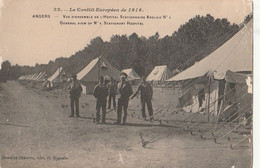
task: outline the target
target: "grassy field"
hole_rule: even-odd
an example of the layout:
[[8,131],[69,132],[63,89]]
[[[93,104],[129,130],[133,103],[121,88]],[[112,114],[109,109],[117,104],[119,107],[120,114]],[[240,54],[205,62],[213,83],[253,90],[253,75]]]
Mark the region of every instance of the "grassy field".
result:
[[[1,164],[2,168],[8,168],[19,167],[24,168],[37,167],[69,167],[81,168],[90,167],[142,167],[197,168],[230,168],[234,166],[237,168],[247,168],[251,167],[252,154],[252,144],[246,140],[242,143],[236,146],[233,150],[229,147],[230,143],[235,144],[245,137],[237,130],[218,140],[218,143],[214,143],[210,130],[214,128],[214,123],[207,123],[207,115],[197,115],[180,112],[176,113],[177,109],[175,109],[177,102],[179,91],[171,89],[162,89],[158,88],[154,89],[154,97],[152,101],[156,120],[152,122],[142,120],[140,101],[137,97],[129,102],[129,109],[127,123],[126,125],[114,125],[116,118],[116,111],[112,110],[107,113],[107,124],[98,124],[93,123],[92,115],[95,114],[95,98],[91,95],[82,95],[80,101],[80,118],[70,118],[69,95],[64,90],[56,89],[49,91],[42,90],[38,84],[28,83],[20,83],[16,81],[9,81],[8,83],[0,84],[0,93],[3,99],[0,105],[0,142]],[[217,132],[216,136],[220,137],[234,128],[236,125],[228,125]],[[148,141],[144,149],[140,133],[144,141]],[[193,115],[195,117],[191,122],[187,122],[189,117]],[[202,133],[203,139],[199,138]],[[231,142],[227,140],[230,137]],[[189,132],[192,131],[193,135]]]

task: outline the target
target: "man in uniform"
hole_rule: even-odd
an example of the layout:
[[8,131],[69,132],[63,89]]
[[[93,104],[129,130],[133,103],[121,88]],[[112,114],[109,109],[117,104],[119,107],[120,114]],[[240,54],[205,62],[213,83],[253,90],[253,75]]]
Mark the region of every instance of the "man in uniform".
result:
[[119,93],[118,100],[118,105],[117,116],[117,120],[116,124],[121,124],[121,120],[122,116],[122,109],[124,109],[123,123],[122,124],[124,124],[126,123],[127,115],[127,110],[128,106],[129,98],[133,93],[132,87],[130,83],[127,80],[126,82],[127,74],[123,72],[121,74],[121,81],[118,85],[118,95]]
[[77,117],[80,117],[79,112],[79,98],[81,95],[82,90],[82,86],[81,85],[77,79],[77,77],[75,74],[71,77],[73,78],[72,82],[69,87],[69,91],[71,100],[71,113],[70,117],[74,117],[74,104],[76,107],[76,113]]
[[102,107],[102,123],[105,123],[106,113],[106,103],[108,94],[108,90],[107,87],[104,82],[104,78],[102,75],[100,78],[99,84],[96,85],[93,92],[94,97],[97,99],[96,106],[96,123],[99,123],[100,119],[100,110]]
[[153,91],[152,86],[148,83],[144,77],[142,77],[142,82],[139,84],[138,89],[136,92],[131,98],[132,100],[140,91],[141,93],[141,97],[140,95],[142,107],[142,117],[146,120],[145,108],[145,104],[147,104],[149,115],[150,120],[153,120],[153,111],[152,104],[151,99],[152,101]]
[[108,102],[108,109],[112,108],[111,107],[111,99],[113,102],[113,107],[115,110],[116,106],[116,102],[115,98],[116,100],[117,90],[117,86],[114,79],[112,77],[111,80],[108,84],[107,86],[108,86],[109,101]]

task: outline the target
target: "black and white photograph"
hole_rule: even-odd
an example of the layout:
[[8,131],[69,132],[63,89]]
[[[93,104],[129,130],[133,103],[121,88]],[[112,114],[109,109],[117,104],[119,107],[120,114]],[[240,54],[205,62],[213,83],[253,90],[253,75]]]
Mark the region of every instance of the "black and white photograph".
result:
[[253,48],[258,48],[253,42],[254,13],[253,15],[253,0],[96,0],[0,0],[0,168],[172,168],[253,168],[253,104],[253,90]]

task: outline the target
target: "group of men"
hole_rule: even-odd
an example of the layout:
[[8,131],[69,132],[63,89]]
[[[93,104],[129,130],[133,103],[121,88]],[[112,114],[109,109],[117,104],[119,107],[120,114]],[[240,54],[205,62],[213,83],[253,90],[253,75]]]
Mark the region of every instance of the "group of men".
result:
[[[107,97],[109,98],[108,103],[108,109],[111,109],[111,104],[113,101],[113,108],[116,109],[116,103],[117,105],[117,120],[114,124],[126,124],[129,99],[132,99],[140,92],[141,103],[142,107],[142,116],[146,121],[146,119],[153,120],[153,110],[151,101],[153,96],[153,90],[151,85],[146,81],[144,77],[142,77],[142,82],[138,86],[137,90],[133,95],[133,90],[131,84],[126,80],[128,76],[123,71],[120,76],[121,81],[117,84],[115,80],[112,77],[110,82],[106,86],[104,78],[102,75],[99,79],[99,83],[95,86],[93,91],[93,95],[96,99],[96,123],[100,123],[100,118],[102,123],[106,123],[106,117],[107,109],[106,111],[107,103]],[[82,90],[82,86],[77,79],[76,75],[73,75],[73,80],[69,88],[69,90],[71,101],[71,113],[70,117],[74,117],[74,105],[76,108],[76,114],[79,118],[79,98],[81,94]],[[149,115],[148,119],[145,113],[145,107],[147,104]],[[102,108],[102,115],[99,114]],[[122,112],[124,112],[123,119],[122,118]],[[116,96],[118,96],[117,102],[116,101]]]

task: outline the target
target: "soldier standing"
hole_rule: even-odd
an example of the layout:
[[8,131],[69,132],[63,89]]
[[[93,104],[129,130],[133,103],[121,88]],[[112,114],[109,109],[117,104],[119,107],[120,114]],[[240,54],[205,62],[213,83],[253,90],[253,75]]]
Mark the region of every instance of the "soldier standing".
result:
[[129,98],[133,93],[132,87],[130,83],[126,81],[127,75],[126,73],[122,72],[121,75],[121,81],[118,85],[118,95],[119,93],[118,100],[118,105],[117,116],[117,120],[116,124],[121,124],[121,120],[122,116],[122,109],[124,109],[123,123],[122,124],[124,124],[126,123],[127,115],[127,110],[128,106]]
[[96,106],[96,123],[99,123],[100,119],[100,110],[102,107],[102,123],[105,123],[106,113],[106,103],[108,94],[108,90],[104,82],[104,78],[102,75],[100,78],[99,84],[96,85],[93,92],[94,97],[97,99]]
[[77,76],[75,75],[72,76],[73,79],[71,85],[69,86],[69,90],[71,102],[71,113],[70,117],[74,117],[74,104],[76,107],[76,113],[77,117],[80,117],[79,112],[79,98],[81,95],[82,90],[82,86],[81,85],[77,79]]
[[117,86],[114,79],[112,78],[111,77],[111,82],[109,82],[107,86],[108,86],[109,101],[108,102],[108,109],[112,108],[111,107],[111,101],[113,101],[113,107],[115,110],[116,106],[116,102],[115,98],[116,100],[117,90]]
[[153,120],[153,113],[152,102],[151,102],[153,95],[153,91],[152,86],[148,83],[144,77],[142,77],[142,81],[138,86],[138,90],[136,92],[131,98],[132,100],[139,92],[140,90],[141,94],[141,97],[140,95],[142,107],[142,117],[146,120],[145,108],[145,104],[147,104],[149,115],[150,120]]

